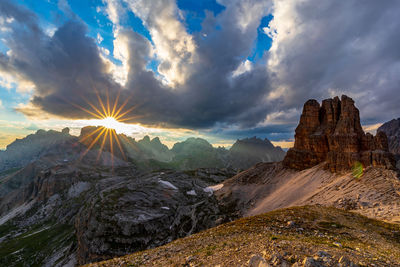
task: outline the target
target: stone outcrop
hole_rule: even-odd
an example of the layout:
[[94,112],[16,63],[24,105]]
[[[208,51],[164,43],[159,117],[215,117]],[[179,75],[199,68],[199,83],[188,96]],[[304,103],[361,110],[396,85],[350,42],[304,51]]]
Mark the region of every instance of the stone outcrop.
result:
[[[212,176],[205,179],[202,175],[194,176],[179,172],[168,171],[166,172],[152,173],[138,177],[131,177],[112,184],[94,195],[76,217],[75,225],[78,244],[77,255],[79,264],[102,260],[162,245],[178,238],[183,237],[214,226],[229,219],[219,208],[210,185],[206,180],[212,179]],[[201,172],[205,170],[197,170]]]
[[361,126],[359,112],[351,98],[343,95],[340,100],[338,96],[336,98],[323,100],[321,105],[315,100],[309,100],[305,103],[298,127],[295,132],[295,143],[293,148],[289,150],[283,162],[285,167],[301,170],[309,168],[323,162],[327,162],[326,167],[333,172],[339,172],[350,170],[356,162],[361,162],[364,167],[369,166],[375,166],[387,168],[393,168],[394,164],[394,157],[389,151],[387,138],[385,132],[379,132],[375,137],[368,133],[366,135]]

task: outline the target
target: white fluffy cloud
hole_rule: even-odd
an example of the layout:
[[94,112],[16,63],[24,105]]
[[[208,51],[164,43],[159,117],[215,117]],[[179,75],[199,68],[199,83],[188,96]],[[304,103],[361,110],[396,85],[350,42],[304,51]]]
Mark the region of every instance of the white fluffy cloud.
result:
[[236,21],[236,25],[239,30],[243,32],[249,30],[254,30],[254,28],[257,28],[260,23],[261,18],[267,14],[271,12],[272,5],[272,1],[268,0],[217,0],[217,2],[226,7],[231,15]]
[[160,1],[154,1],[138,0],[136,1],[125,1],[129,7],[143,22],[150,32],[152,40],[154,44],[155,53],[160,61],[158,72],[165,77],[166,81],[172,86],[179,84],[183,84],[186,80],[190,73],[190,66],[196,59],[196,45],[191,35],[186,32],[186,28],[178,18],[179,12],[176,2],[172,0]]

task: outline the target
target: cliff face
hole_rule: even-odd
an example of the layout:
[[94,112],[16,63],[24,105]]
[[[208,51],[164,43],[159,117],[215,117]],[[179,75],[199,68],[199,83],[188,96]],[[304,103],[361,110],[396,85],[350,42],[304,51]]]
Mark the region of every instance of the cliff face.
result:
[[370,134],[363,131],[360,122],[359,110],[355,107],[353,99],[343,95],[340,100],[337,96],[336,98],[323,100],[321,105],[315,100],[309,100],[305,103],[298,127],[295,132],[295,147],[289,150],[283,162],[285,167],[301,170],[309,168],[325,161],[328,169],[333,172],[339,172],[348,170],[352,168],[356,162],[361,162],[364,167],[369,166],[375,166],[387,168],[394,168],[394,157],[389,151],[387,138],[385,132],[379,132],[375,137]]

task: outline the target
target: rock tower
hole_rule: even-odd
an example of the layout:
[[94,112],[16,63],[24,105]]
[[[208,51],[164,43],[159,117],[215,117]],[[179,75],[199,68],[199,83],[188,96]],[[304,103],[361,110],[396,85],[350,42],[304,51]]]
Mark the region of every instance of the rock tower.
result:
[[394,168],[394,157],[390,152],[389,154],[387,136],[384,132],[379,132],[375,137],[369,133],[365,134],[361,126],[360,121],[359,110],[355,107],[353,99],[343,94],[340,100],[339,97],[323,100],[321,105],[315,100],[308,100],[304,105],[299,124],[295,131],[295,143],[293,148],[288,151],[283,162],[285,167],[301,170],[314,166],[322,162],[327,162],[326,167],[333,172],[340,172],[350,170],[356,162],[361,162],[364,167],[369,166],[375,166],[387,168]]

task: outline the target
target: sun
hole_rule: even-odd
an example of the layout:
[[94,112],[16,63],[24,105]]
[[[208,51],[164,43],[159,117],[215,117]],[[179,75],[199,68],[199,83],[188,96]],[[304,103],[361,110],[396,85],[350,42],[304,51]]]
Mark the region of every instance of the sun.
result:
[[124,121],[128,121],[139,118],[140,116],[127,116],[136,108],[134,106],[125,110],[125,107],[130,99],[130,97],[126,98],[123,103],[119,103],[120,95],[120,91],[116,96],[114,103],[110,103],[110,98],[107,89],[106,93],[106,97],[105,101],[102,100],[98,91],[94,87],[93,89],[96,94],[98,102],[97,105],[84,99],[88,105],[86,108],[82,106],[72,103],[71,104],[89,114],[93,116],[99,127],[96,128],[92,131],[84,136],[80,140],[81,143],[86,143],[87,147],[86,151],[81,154],[81,159],[97,144],[99,148],[98,153],[97,160],[99,160],[102,153],[107,147],[106,144],[108,144],[108,152],[111,152],[112,167],[114,163],[114,154],[115,150],[113,146],[117,146],[123,158],[126,159],[120,138],[128,138],[124,135],[118,135],[116,131],[120,132],[125,126]]
[[100,126],[104,127],[108,129],[118,130],[121,126],[121,123],[117,121],[114,117],[107,117],[101,120],[100,121]]

